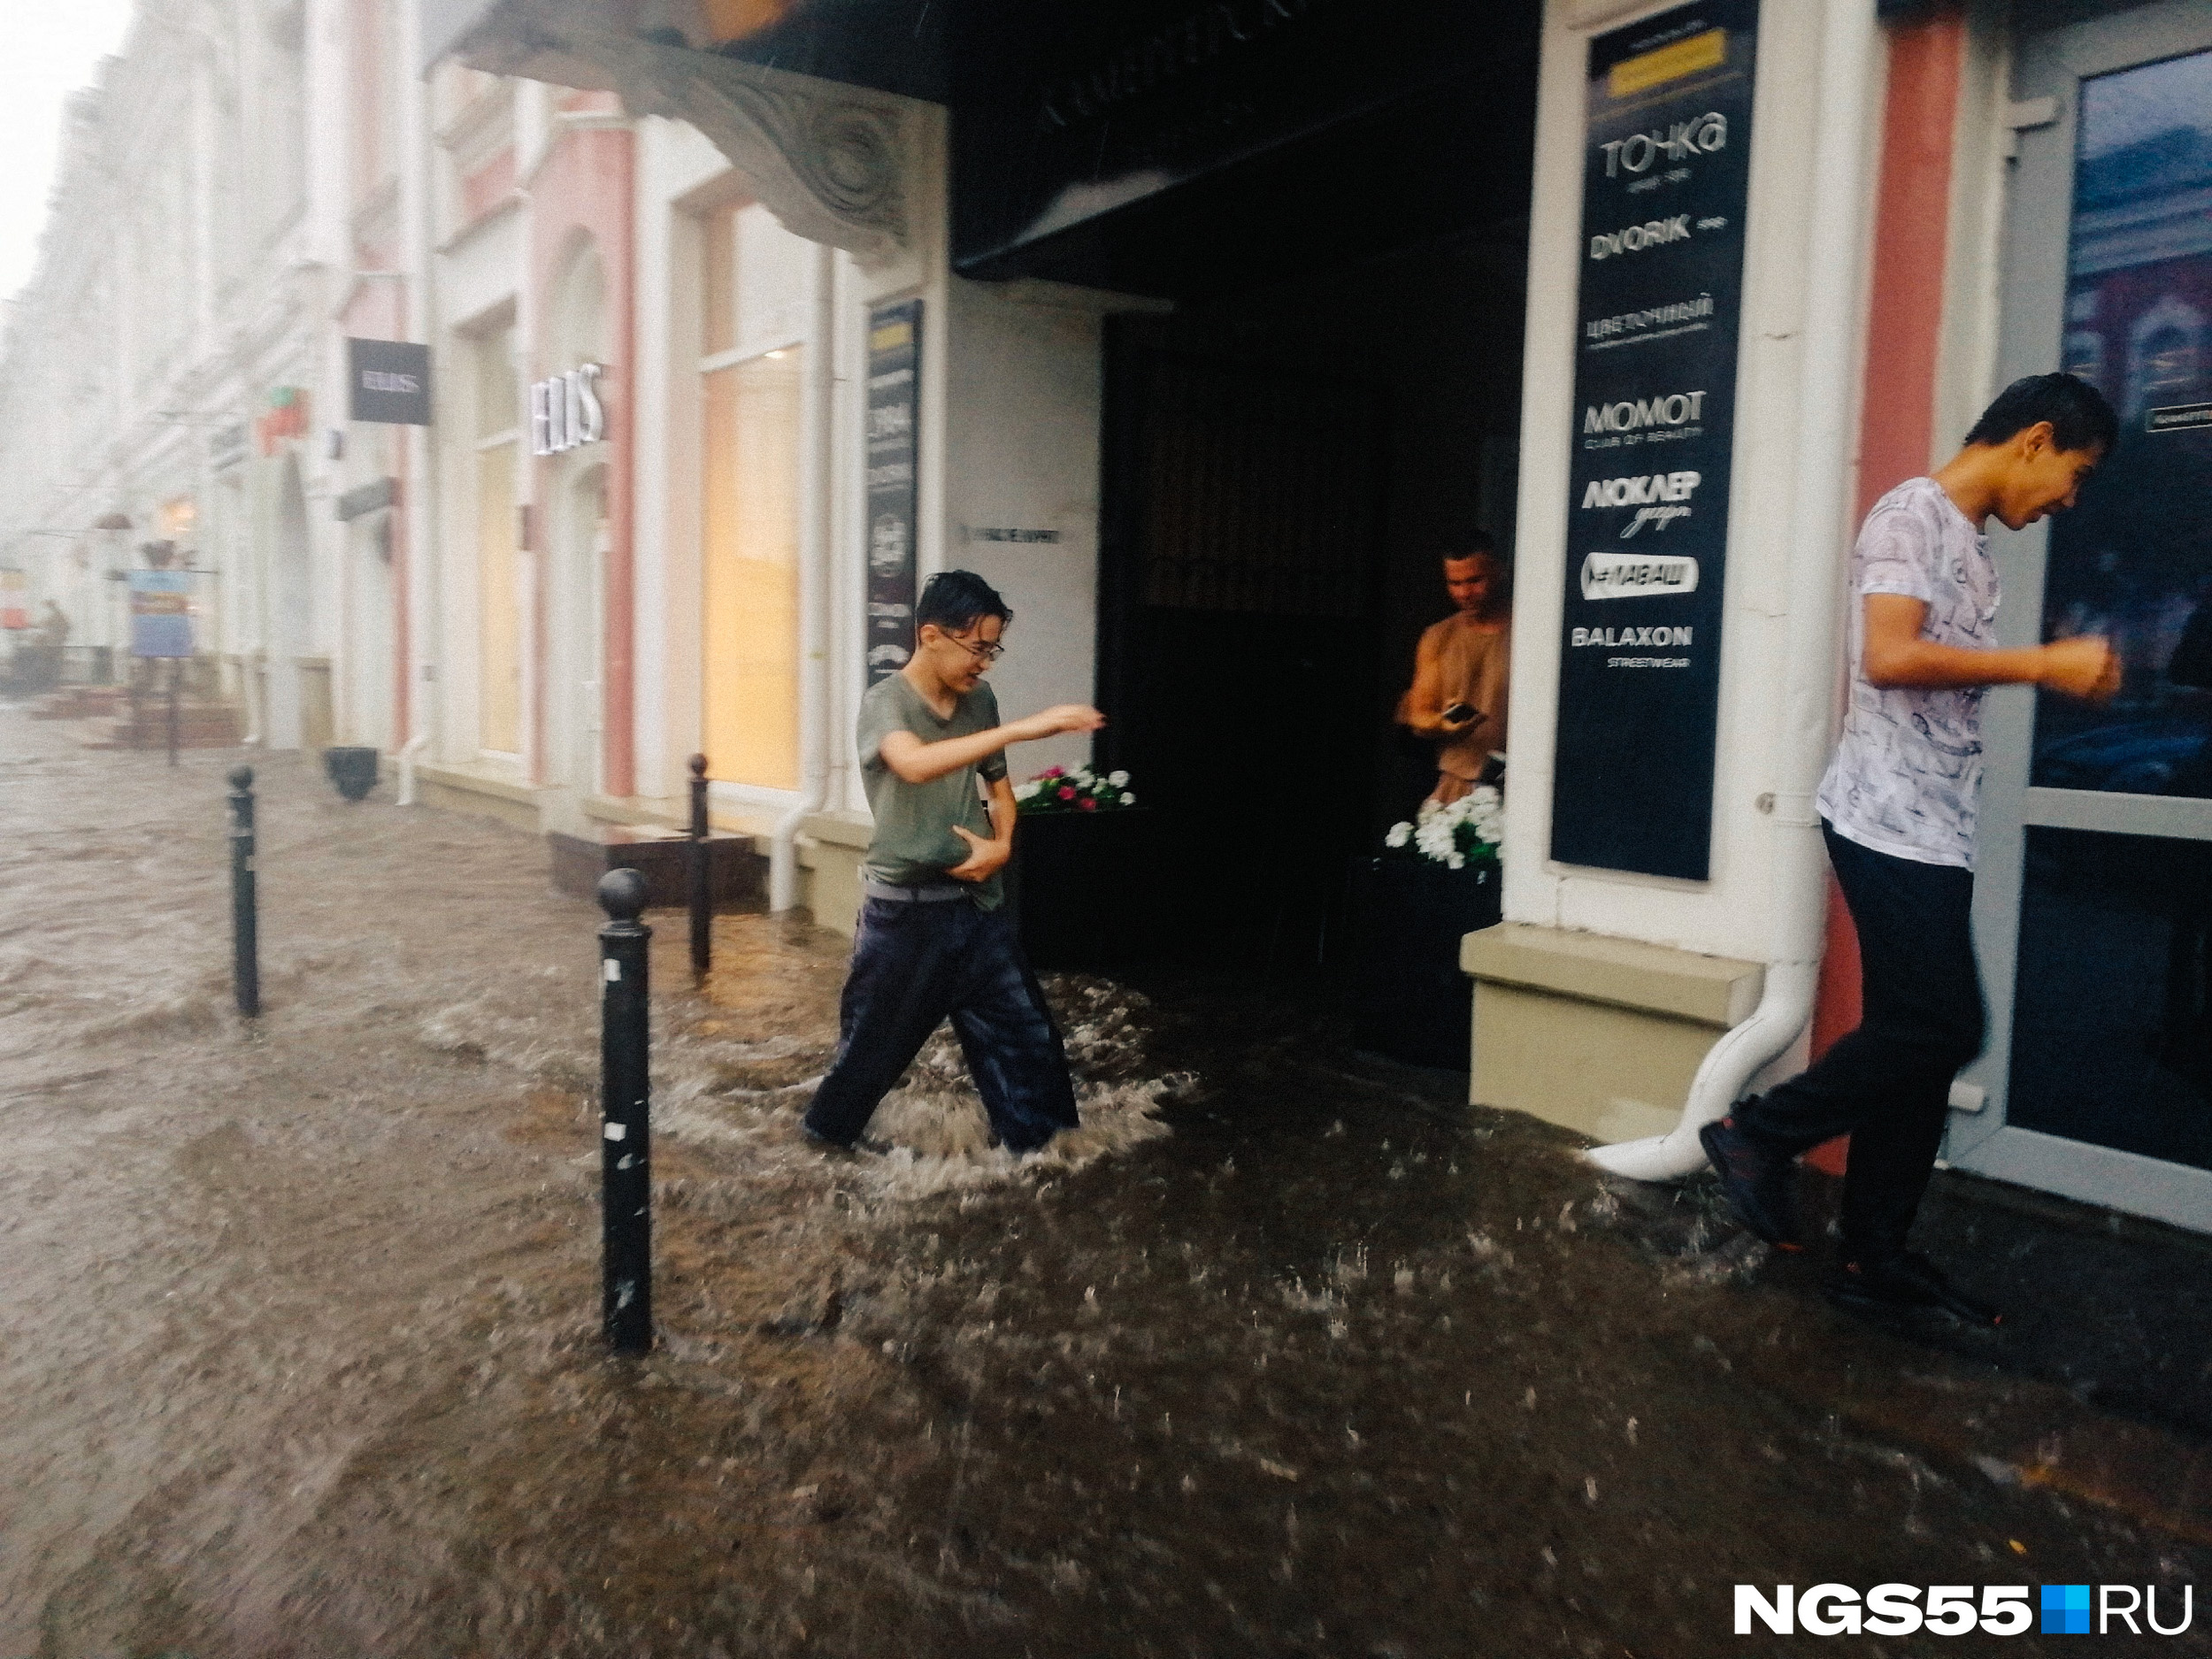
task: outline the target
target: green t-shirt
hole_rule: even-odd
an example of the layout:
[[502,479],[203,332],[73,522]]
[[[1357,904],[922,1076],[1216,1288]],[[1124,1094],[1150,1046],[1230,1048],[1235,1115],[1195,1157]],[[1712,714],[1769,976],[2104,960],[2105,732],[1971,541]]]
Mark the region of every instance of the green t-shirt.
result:
[[[899,778],[882,759],[879,747],[886,735],[902,729],[926,744],[973,734],[1001,724],[995,694],[987,683],[961,697],[949,718],[940,718],[902,673],[893,673],[869,689],[860,704],[856,736],[864,784],[874,820],[874,832],[864,861],[864,874],[886,883],[908,886],[941,882],[946,870],[966,861],[972,849],[952,829],[957,825],[987,840],[992,833],[990,816],[977,780],[993,783],[1008,776],[1003,751],[926,783],[913,785]],[[984,910],[995,910],[1003,900],[1001,876],[995,875],[974,887],[976,902]]]

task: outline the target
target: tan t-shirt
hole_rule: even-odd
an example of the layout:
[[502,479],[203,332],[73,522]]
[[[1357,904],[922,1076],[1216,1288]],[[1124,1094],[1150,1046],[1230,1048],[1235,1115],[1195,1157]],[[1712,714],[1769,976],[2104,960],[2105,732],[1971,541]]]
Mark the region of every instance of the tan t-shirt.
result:
[[1509,625],[1480,626],[1461,612],[1427,627],[1417,645],[1414,682],[1401,702],[1396,718],[1409,725],[1416,716],[1434,718],[1455,702],[1464,702],[1485,716],[1466,731],[1439,744],[1439,770],[1466,780],[1476,779],[1491,753],[1505,753],[1509,682]]

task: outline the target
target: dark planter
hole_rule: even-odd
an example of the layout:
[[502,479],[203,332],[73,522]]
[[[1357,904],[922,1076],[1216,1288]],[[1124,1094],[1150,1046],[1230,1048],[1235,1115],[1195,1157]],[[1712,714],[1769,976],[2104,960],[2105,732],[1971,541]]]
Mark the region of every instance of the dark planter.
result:
[[1085,813],[1025,814],[1018,823],[1015,857],[1008,871],[1008,899],[1016,908],[1024,945],[1033,964],[1041,968],[1102,970],[1144,955],[1151,915],[1156,819],[1149,809],[1137,807]]
[[1354,1046],[1411,1064],[1459,1071],[1470,1069],[1471,1047],[1471,986],[1458,964],[1463,936],[1501,921],[1500,870],[1494,863],[1471,864],[1457,872],[1416,855],[1388,853],[1357,861],[1354,872],[1354,923],[1357,942]]
[[378,782],[379,749],[370,746],[337,746],[324,750],[325,767],[334,787],[346,800],[357,803],[364,799]]

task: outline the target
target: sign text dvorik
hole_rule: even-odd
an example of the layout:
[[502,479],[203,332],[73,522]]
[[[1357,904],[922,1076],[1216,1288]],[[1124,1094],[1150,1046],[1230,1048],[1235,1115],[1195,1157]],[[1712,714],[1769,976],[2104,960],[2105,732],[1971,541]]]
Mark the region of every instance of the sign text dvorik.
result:
[[[1709,876],[1725,555],[1758,0],[1699,0],[1594,38],[1590,48],[1575,388],[1551,855],[1564,863],[1693,879]],[[1629,792],[1617,787],[1622,761],[1665,787]]]

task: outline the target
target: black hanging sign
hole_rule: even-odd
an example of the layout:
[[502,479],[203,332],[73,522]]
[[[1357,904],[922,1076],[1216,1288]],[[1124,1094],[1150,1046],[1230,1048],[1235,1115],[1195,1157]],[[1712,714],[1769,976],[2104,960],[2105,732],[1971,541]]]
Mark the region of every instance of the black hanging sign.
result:
[[866,680],[870,687],[899,670],[912,654],[917,591],[916,565],[921,302],[916,299],[877,309],[871,316],[866,396],[867,607]]
[[349,381],[349,416],[352,420],[371,423],[427,426],[432,423],[429,347],[418,343],[355,338],[348,340]]
[[1701,0],[1598,37],[1591,43],[1567,566],[1553,803],[1552,857],[1563,863],[1694,879],[1709,877],[1721,633],[1758,0]]

